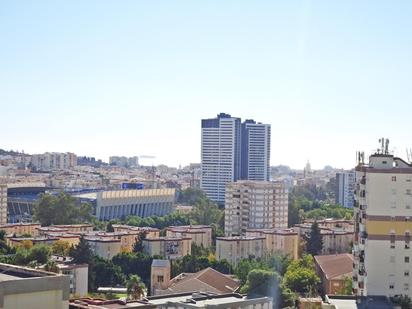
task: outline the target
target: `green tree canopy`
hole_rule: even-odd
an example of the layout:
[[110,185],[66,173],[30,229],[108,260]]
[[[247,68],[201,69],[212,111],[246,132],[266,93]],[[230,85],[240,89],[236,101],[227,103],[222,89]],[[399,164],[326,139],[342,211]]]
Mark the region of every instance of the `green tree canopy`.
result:
[[128,300],[129,299],[136,300],[141,298],[144,296],[146,288],[140,277],[137,275],[131,275],[127,281],[126,285],[127,289]]
[[292,261],[289,265],[283,279],[283,283],[285,287],[293,291],[298,293],[312,295],[316,293],[317,286],[320,280],[316,273],[314,264],[313,257],[309,255],[305,255],[305,256],[298,260]]
[[69,255],[73,258],[73,262],[77,264],[88,264],[92,263],[94,254],[93,253],[87,241],[82,237],[81,237],[79,242],[77,246],[73,247],[69,250]]
[[62,192],[57,195],[46,194],[42,194],[38,202],[35,203],[33,210],[35,220],[39,221],[42,226],[65,224],[73,224],[89,222],[91,219],[91,205],[79,202],[73,197],[63,192]]

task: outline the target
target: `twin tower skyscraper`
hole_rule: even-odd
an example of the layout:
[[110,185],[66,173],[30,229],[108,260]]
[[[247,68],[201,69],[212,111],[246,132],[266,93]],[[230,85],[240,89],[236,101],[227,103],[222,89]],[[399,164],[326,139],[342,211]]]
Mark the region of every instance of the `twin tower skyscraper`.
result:
[[254,120],[246,120],[242,123],[240,118],[234,117],[228,114],[220,113],[216,118],[208,119],[202,119],[201,156],[201,188],[211,200],[223,206],[225,199],[225,190],[227,183],[236,181],[240,179],[262,181],[269,181],[270,177],[270,158],[271,128],[269,124],[256,123]]

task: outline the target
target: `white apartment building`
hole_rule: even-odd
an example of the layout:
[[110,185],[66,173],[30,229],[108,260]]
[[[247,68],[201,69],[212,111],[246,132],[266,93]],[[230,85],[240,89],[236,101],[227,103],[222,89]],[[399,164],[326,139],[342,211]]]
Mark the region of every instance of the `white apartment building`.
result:
[[385,296],[404,295],[412,296],[412,262],[411,258],[412,252],[411,244],[412,220],[412,166],[401,159],[389,154],[386,146],[385,150],[382,146],[382,151],[370,156],[368,165],[360,162],[356,169],[356,177],[357,181],[356,190],[355,215],[354,260],[353,285],[357,295],[381,295]]
[[271,126],[268,124],[257,123],[253,120],[247,120],[242,124],[241,167],[241,179],[264,181],[270,181],[270,164],[271,130]]
[[42,171],[59,170],[69,169],[77,166],[77,156],[73,153],[68,152],[66,153],[59,153],[55,152],[51,153],[48,152],[43,154],[35,154],[31,156],[31,164],[34,169]]
[[258,181],[247,181],[241,180],[227,185],[225,197],[225,235],[229,236],[240,235],[244,235],[247,229],[280,229],[287,228],[288,220],[288,191],[286,187],[283,183],[279,183]]
[[2,225],[7,223],[7,185],[5,184],[0,184],[0,224],[2,224]]
[[240,118],[231,117],[230,115],[222,113],[215,118],[202,120],[201,145],[201,188],[211,200],[219,204],[223,205],[225,198],[225,188],[227,183],[235,181],[240,178],[241,128],[241,122]]
[[356,175],[355,171],[345,171],[347,172],[336,173],[336,203],[348,208],[352,208],[354,204],[354,195],[356,180]]

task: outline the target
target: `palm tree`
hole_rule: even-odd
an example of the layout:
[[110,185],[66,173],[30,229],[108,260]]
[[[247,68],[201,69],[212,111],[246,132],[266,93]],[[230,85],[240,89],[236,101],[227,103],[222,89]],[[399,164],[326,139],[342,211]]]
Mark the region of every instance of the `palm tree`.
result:
[[136,300],[142,298],[145,294],[146,288],[140,277],[137,275],[131,275],[128,280],[126,285],[127,287],[127,293],[128,299]]

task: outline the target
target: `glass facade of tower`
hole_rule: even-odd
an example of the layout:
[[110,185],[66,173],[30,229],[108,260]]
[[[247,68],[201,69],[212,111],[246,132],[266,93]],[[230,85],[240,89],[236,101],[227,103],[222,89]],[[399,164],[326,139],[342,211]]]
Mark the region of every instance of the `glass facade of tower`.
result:
[[201,188],[212,201],[216,202],[220,205],[223,205],[225,200],[225,190],[227,183],[237,181],[238,179],[261,180],[269,180],[270,156],[270,125],[257,123],[252,120],[247,120],[242,124],[240,118],[232,117],[228,114],[221,113],[215,118],[202,120],[201,164],[202,169],[201,180]]

